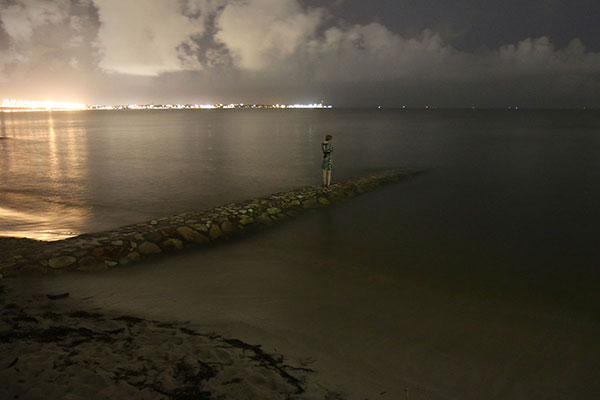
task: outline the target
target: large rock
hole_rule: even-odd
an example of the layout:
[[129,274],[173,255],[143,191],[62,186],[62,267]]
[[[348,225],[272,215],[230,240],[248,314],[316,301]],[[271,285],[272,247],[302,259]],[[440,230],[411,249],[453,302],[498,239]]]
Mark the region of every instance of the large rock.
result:
[[208,232],[208,228],[205,224],[201,223],[197,223],[190,225],[195,230],[207,233]]
[[198,243],[200,244],[207,243],[210,241],[207,237],[203,235],[189,227],[185,226],[177,228],[177,232],[181,238],[189,242]]
[[49,265],[51,268],[58,269],[67,267],[73,264],[77,261],[75,257],[69,256],[57,256],[59,257],[50,258],[49,261]]
[[168,237],[172,237],[176,235],[177,233],[177,231],[175,227],[166,227],[162,229],[161,228],[160,232],[163,236]]
[[80,258],[86,256],[88,253],[88,249],[84,249],[76,251],[72,254],[77,258]]
[[180,240],[171,238],[164,241],[160,244],[161,247],[166,250],[179,250],[183,249],[183,242]]
[[147,241],[157,243],[155,242],[159,242],[162,238],[162,235],[158,232],[154,231],[155,232],[150,232],[144,235],[144,239]]
[[250,216],[246,215],[242,215],[242,216],[239,221],[239,223],[245,226],[246,225],[254,223],[254,218]]
[[135,252],[130,252],[125,258],[131,262],[136,262],[140,261],[141,257],[139,253],[134,251]]
[[238,226],[232,222],[230,221],[226,221],[221,224],[221,228],[222,230],[226,235],[231,234],[237,231],[238,230]]
[[273,224],[273,220],[271,219],[267,213],[262,213],[264,214],[259,215],[256,219],[257,222],[264,225],[271,225]]
[[304,208],[316,208],[318,207],[318,203],[317,202],[314,198],[312,198],[304,201],[302,204]]
[[140,245],[138,249],[140,253],[145,254],[155,254],[160,253],[162,252],[160,248],[155,244],[150,242],[145,242]]
[[223,232],[222,231],[219,227],[218,225],[212,225],[209,231],[210,238],[214,240],[224,236]]
[[131,252],[126,256],[121,258],[119,261],[120,264],[125,265],[132,263],[137,262],[141,260],[141,255],[137,252]]
[[92,250],[92,253],[95,257],[103,259],[114,259],[118,257],[120,252],[121,252],[121,248],[119,247],[108,247],[104,246],[106,247],[98,247]]

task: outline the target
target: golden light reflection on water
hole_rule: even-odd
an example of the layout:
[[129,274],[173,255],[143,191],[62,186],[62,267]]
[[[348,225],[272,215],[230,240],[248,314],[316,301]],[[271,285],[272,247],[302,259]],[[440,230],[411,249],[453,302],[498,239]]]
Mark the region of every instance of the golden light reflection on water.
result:
[[58,181],[58,161],[57,152],[56,133],[54,127],[54,121],[51,114],[49,114],[48,119],[48,129],[49,139],[48,143],[49,145],[49,164],[50,178],[54,181]]
[[85,226],[91,212],[87,202],[88,197],[88,165],[86,131],[82,124],[77,123],[76,116],[62,113],[58,117],[51,113],[20,115],[8,114],[1,115],[0,131],[2,155],[0,161],[0,236],[24,237],[41,240],[56,240],[80,234],[80,227]]
[[[62,232],[52,228],[54,220],[56,213],[40,212],[34,214],[3,207],[0,207],[0,226],[4,227],[0,231],[0,236],[13,237],[22,237],[39,240],[50,241],[64,239],[78,235],[74,232]],[[16,227],[13,229],[10,228],[11,225]]]

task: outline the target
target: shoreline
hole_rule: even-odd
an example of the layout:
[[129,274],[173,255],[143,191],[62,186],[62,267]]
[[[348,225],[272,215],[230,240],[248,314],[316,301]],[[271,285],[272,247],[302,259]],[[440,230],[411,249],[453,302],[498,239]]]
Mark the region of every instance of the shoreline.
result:
[[72,270],[85,271],[98,271],[135,263],[181,251],[203,247],[239,237],[249,233],[267,228],[312,210],[328,207],[338,202],[421,173],[413,170],[388,170],[334,184],[329,188],[310,186],[236,203],[231,203],[206,210],[185,213],[130,225],[103,232],[89,233],[62,240],[47,242],[21,238],[0,238],[0,250],[3,254],[0,260],[0,278],[13,277],[23,273],[61,273]]

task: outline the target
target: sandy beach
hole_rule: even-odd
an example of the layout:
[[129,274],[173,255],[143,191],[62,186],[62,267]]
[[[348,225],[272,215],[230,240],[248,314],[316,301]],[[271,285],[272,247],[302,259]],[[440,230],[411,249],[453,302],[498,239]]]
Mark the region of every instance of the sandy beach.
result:
[[311,376],[315,373],[310,367],[310,360],[289,360],[278,354],[268,354],[258,346],[233,338],[226,338],[211,332],[198,332],[185,323],[149,320],[133,316],[81,308],[83,304],[66,293],[22,295],[11,287],[11,282],[4,281],[0,289],[1,318],[0,323],[0,396],[4,399],[212,399],[342,399],[340,395],[312,383]]

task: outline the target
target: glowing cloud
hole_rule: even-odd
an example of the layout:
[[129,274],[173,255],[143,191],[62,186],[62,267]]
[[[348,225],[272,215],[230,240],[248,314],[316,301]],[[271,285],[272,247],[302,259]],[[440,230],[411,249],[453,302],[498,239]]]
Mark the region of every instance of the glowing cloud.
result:
[[109,72],[116,72],[126,74],[145,76],[156,76],[164,72],[187,70],[201,67],[193,57],[187,57],[185,53],[179,50],[183,44],[193,48],[197,46],[189,39],[194,35],[201,35],[204,31],[203,19],[190,17],[182,14],[181,3],[177,0],[152,1],[151,7],[144,2],[113,0],[93,0],[98,10],[101,25],[98,35],[98,44],[101,50],[101,59],[99,66]]
[[267,67],[271,62],[293,55],[297,50],[301,46],[314,36],[322,18],[322,11],[317,10],[307,11],[303,10],[296,0],[251,0],[244,2],[232,2],[227,5],[218,19],[218,31],[215,38],[225,45],[233,55],[234,63],[241,68],[251,70],[259,70]]

